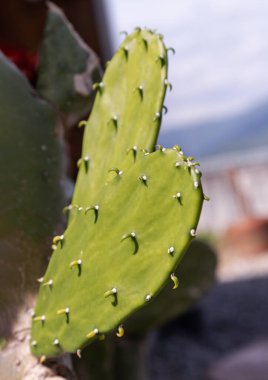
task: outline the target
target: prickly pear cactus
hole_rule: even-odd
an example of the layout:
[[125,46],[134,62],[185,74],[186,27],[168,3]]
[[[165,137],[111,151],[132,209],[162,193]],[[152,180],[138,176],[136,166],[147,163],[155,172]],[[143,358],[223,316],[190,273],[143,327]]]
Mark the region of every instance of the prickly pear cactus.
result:
[[[125,40],[108,67],[102,82],[94,85],[98,92],[92,114],[87,124],[77,186],[72,204],[67,208],[71,216],[71,221],[64,235],[55,237],[53,243],[55,250],[46,273],[40,280],[41,284],[39,298],[33,318],[31,337],[32,352],[36,355],[56,355],[64,351],[75,352],[97,338],[117,328],[128,316],[151,300],[170,277],[176,287],[177,278],[173,273],[186,248],[195,235],[204,196],[200,181],[200,173],[192,159],[185,157],[179,147],[168,149],[161,148],[153,154],[138,148],[140,142],[149,141],[145,148],[151,150],[156,138],[160,123],[163,99],[168,82],[166,77],[167,51],[160,37],[151,32],[138,29]],[[119,327],[118,335],[123,335]]]

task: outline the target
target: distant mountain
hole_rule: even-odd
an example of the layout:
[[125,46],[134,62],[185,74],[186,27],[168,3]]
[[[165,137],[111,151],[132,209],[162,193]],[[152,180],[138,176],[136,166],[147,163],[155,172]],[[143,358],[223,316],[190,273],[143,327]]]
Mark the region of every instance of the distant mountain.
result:
[[236,116],[224,119],[199,123],[186,127],[168,130],[169,131],[162,130],[159,137],[158,142],[167,147],[171,147],[176,144],[181,145],[186,155],[192,155],[197,158],[237,151],[245,150],[259,147],[268,146],[268,104],[262,104],[255,108]]

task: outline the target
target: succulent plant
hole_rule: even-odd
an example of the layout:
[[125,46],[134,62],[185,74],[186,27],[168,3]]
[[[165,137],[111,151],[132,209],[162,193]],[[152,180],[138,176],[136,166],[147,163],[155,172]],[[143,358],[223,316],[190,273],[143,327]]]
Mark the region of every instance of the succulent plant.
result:
[[120,324],[134,312],[152,300],[169,278],[177,288],[177,278],[174,272],[190,242],[195,236],[204,196],[200,180],[201,174],[192,157],[185,157],[179,146],[169,150],[159,146],[157,151],[152,152],[160,125],[166,88],[170,87],[167,77],[167,50],[162,37],[149,30],[137,28],[122,44],[108,66],[102,81],[93,86],[97,92],[93,110],[86,124],[82,156],[78,163],[79,173],[72,202],[66,209],[70,216],[67,231],[53,239],[54,252],[45,275],[40,280],[41,284],[38,301],[33,318],[31,337],[32,352],[37,356],[58,354],[62,352],[78,352],[89,343],[118,328],[118,335],[123,335]]

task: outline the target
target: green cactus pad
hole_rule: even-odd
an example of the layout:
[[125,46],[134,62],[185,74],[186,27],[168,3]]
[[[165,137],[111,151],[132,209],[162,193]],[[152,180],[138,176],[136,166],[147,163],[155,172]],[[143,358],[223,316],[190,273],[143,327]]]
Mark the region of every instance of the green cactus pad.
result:
[[66,201],[64,189],[65,177],[64,150],[60,135],[61,125],[54,109],[46,102],[39,98],[24,76],[4,55],[0,53],[0,123],[1,127],[0,160],[1,177],[0,182],[1,220],[0,235],[0,335],[8,335],[13,328],[14,320],[18,319],[17,310],[30,301],[28,295],[37,290],[36,276],[46,267],[47,257],[50,252],[50,240],[55,231],[62,223],[62,207]]
[[193,162],[186,159],[177,149],[171,150],[164,149],[150,154],[140,155],[127,171],[113,173],[114,178],[107,182],[99,194],[97,203],[72,208],[73,220],[63,236],[53,240],[57,245],[42,283],[33,321],[31,336],[32,352],[36,355],[56,355],[63,351],[74,352],[91,342],[99,335],[112,331],[134,311],[149,302],[157,293],[175,269],[189,243],[196,234],[196,229],[203,200],[203,194],[200,181],[200,173]]
[[131,336],[145,334],[151,330],[162,326],[185,312],[212,287],[216,279],[216,254],[213,248],[204,241],[197,239],[192,241],[187,251],[176,269],[175,274],[179,281],[179,288],[172,291],[173,283],[170,279],[165,285],[155,299],[145,307],[140,309],[129,318],[124,325],[127,334]]
[[147,149],[151,152],[155,145],[160,125],[165,92],[169,84],[167,80],[167,50],[160,36],[149,30],[142,30],[138,28],[125,39],[113,58],[108,64],[102,82],[96,83],[94,87],[97,93],[93,109],[89,119],[86,124],[82,156],[78,178],[79,186],[76,187],[72,203],[84,206],[97,202],[99,190],[108,174],[108,168],[119,167],[123,170],[133,163],[139,149]]

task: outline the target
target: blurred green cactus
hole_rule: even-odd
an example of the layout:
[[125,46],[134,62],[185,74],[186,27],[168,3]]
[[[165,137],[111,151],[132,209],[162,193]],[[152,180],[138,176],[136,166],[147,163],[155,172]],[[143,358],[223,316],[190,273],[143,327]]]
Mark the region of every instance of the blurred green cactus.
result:
[[72,126],[88,113],[91,109],[94,98],[94,93],[92,90],[92,84],[100,79],[101,71],[99,61],[95,53],[89,48],[75,31],[61,10],[52,3],[48,3],[48,12],[40,56],[40,61],[36,87],[39,94],[44,98],[55,106],[63,118],[64,124],[68,127]]
[[[64,351],[73,352],[81,349],[97,337],[114,330],[137,309],[143,306],[154,298],[169,278],[177,288],[177,278],[174,271],[189,243],[196,235],[196,229],[204,197],[200,180],[201,174],[192,158],[184,156],[180,148],[166,149],[160,146],[157,152],[152,152],[160,125],[165,91],[169,85],[167,77],[167,51],[162,38],[151,31],[137,28],[123,43],[108,66],[102,81],[94,85],[97,94],[92,113],[86,125],[82,156],[79,162],[79,174],[72,203],[66,208],[70,213],[69,225],[64,234],[54,238],[54,252],[47,271],[42,280],[37,304],[33,318],[31,337],[32,352],[36,355],[56,355]],[[119,329],[118,335],[123,335]]]
[[[62,209],[66,201],[66,169],[67,159],[65,153],[63,135],[67,125],[71,125],[71,121],[82,117],[90,110],[92,93],[90,85],[87,92],[81,93],[73,78],[77,77],[89,84],[99,78],[100,70],[97,57],[89,48],[82,44],[59,9],[50,4],[37,78],[38,86],[37,90],[32,87],[24,76],[4,55],[0,53],[0,112],[1,138],[0,147],[1,187],[0,197],[1,201],[0,252],[0,340],[7,342],[0,352],[0,372],[2,377],[10,380],[23,378],[23,374],[29,353],[22,344],[28,344],[25,335],[18,344],[17,330],[28,334],[29,326],[31,319],[29,309],[33,307],[38,285],[36,279],[46,268],[51,249],[51,237],[63,228],[64,220]],[[60,48],[62,61],[68,58],[69,64],[60,73],[59,62],[55,53]],[[65,82],[65,86],[58,87],[55,83],[55,76]],[[70,55],[70,46],[76,52],[76,56]],[[21,366],[14,366],[15,360],[21,362]],[[61,104],[69,104],[68,109]],[[51,93],[47,91],[48,83]],[[72,62],[77,64],[72,67]]]
[[36,277],[46,265],[46,257],[49,252],[49,237],[53,234],[61,220],[61,209],[65,200],[63,187],[64,179],[64,165],[63,146],[60,140],[60,123],[57,115],[51,106],[36,96],[26,79],[6,57],[0,54],[0,99],[1,103],[0,116],[2,137],[1,138],[1,187],[2,221],[0,231],[0,244],[1,248],[0,263],[0,300],[1,304],[0,317],[0,325],[4,327],[3,335],[9,330],[5,327],[16,317],[16,311],[25,300],[26,294],[30,295],[36,288]]

